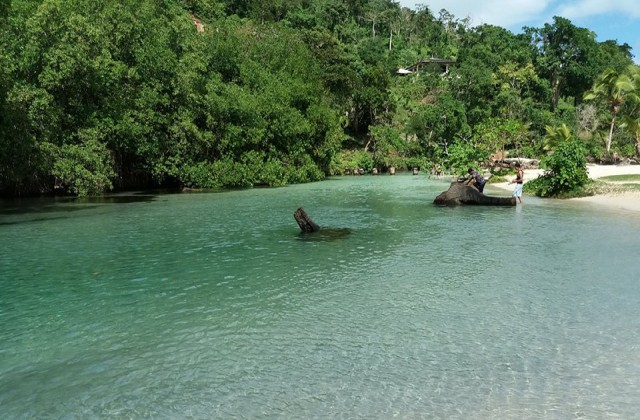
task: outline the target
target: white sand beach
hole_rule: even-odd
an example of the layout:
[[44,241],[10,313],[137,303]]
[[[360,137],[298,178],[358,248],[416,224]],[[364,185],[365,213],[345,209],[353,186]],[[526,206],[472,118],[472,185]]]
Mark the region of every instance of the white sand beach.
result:
[[[571,199],[571,200],[587,202],[616,209],[630,210],[640,212],[640,191],[631,191],[633,192],[615,193],[611,193],[587,197]],[[640,174],[640,165],[587,165],[589,178],[595,179],[615,175],[619,175]],[[537,177],[545,171],[538,169],[530,169],[524,171],[525,179],[525,183]],[[512,190],[514,185],[507,183],[490,184],[495,187],[507,190]]]

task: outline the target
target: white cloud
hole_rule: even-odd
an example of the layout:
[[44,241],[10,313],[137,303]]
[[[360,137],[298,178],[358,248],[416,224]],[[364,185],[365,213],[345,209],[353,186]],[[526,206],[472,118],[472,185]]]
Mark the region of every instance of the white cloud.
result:
[[578,0],[580,1],[567,2],[567,4],[560,5],[557,9],[556,15],[566,17],[569,19],[577,19],[590,17],[608,13],[619,13],[627,17],[636,18],[640,17],[640,5],[637,0],[611,0],[607,1],[603,0]]
[[628,18],[640,18],[640,0],[483,0],[400,0],[401,5],[415,10],[417,5],[427,6],[436,17],[441,9],[445,9],[460,19],[470,17],[472,26],[484,24],[491,24],[508,28],[520,29],[521,24],[530,24],[530,22],[549,22],[553,16],[561,16],[573,20],[592,17],[608,13],[616,13]]
[[437,0],[400,0],[400,4],[405,7],[416,9],[416,5],[424,4],[437,17],[440,10],[445,9],[459,19],[470,18],[472,27],[483,24],[490,24],[500,26],[507,28],[519,27],[518,25],[535,20],[541,19],[551,0]]
[[574,25],[581,27],[587,27],[607,39],[617,39],[620,44],[626,42],[634,47],[636,63],[640,64],[640,42],[635,28],[640,26],[640,0],[396,0],[403,6],[416,10],[418,5],[426,6],[437,17],[440,10],[445,9],[459,19],[470,18],[470,26],[477,26],[483,24],[490,24],[503,27],[519,34],[523,26],[541,27],[546,23],[551,23],[554,16],[561,16],[571,20]]

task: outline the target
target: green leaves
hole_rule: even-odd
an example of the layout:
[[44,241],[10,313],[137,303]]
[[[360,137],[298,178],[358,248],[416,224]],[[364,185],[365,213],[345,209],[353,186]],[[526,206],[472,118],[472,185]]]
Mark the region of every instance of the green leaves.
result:
[[[470,28],[468,20],[459,20],[443,9],[436,18],[425,6],[415,12],[388,0],[302,2],[298,0],[221,2],[205,0],[17,0],[0,6],[0,192],[50,192],[57,186],[78,194],[96,194],[109,189],[155,185],[228,186],[274,185],[320,179],[335,168],[336,156],[344,144],[357,149],[379,164],[412,161],[454,165],[483,160],[487,154],[503,147],[541,154],[540,140],[546,125],[572,124],[572,95],[578,95],[608,60],[618,72],[630,60],[629,47],[612,42],[597,44],[591,33],[562,18],[522,36],[488,24]],[[438,66],[401,77],[394,72],[429,56],[457,60],[445,73]],[[638,113],[629,92],[628,104],[618,106],[640,149],[640,141],[632,117]]]
[[[588,29],[576,27],[568,19],[560,17],[554,17],[553,24],[546,23],[542,29],[531,30],[532,42],[538,50],[536,64],[539,74],[550,80],[553,93],[551,106],[554,111],[558,105],[560,98],[565,96],[580,99],[600,72],[604,70],[606,64],[601,61],[603,53],[602,47],[596,42],[594,33]],[[611,48],[606,45],[607,51]]]
[[628,96],[630,103],[629,112],[624,117],[626,124],[633,123],[629,118],[633,119],[634,109],[638,102],[638,97],[640,90],[638,66],[632,65],[622,71],[618,71],[612,68],[609,68],[599,75],[590,91],[586,92],[584,98],[587,101],[597,101],[601,104],[605,103],[611,115],[611,119],[609,133],[606,143],[606,148],[607,154],[609,154],[613,137],[616,118]]
[[67,144],[60,147],[47,143],[42,143],[41,150],[53,160],[52,164],[51,173],[56,179],[56,186],[64,189],[79,196],[98,195],[113,188],[111,180],[115,175],[113,168],[110,154],[103,143],[98,140],[99,134],[94,132],[86,132],[87,137],[81,144]]
[[543,149],[548,152],[553,153],[557,149],[559,145],[572,140],[573,136],[570,130],[566,124],[562,124],[562,125],[558,127],[552,126],[545,126],[546,134],[543,140]]
[[[0,66],[0,104],[2,111],[0,122],[0,190],[9,185],[30,184],[42,191],[52,191],[55,185],[75,194],[98,194],[117,185],[130,185],[137,179],[153,179],[158,183],[171,182],[207,186],[250,186],[256,184],[278,185],[321,178],[342,139],[338,111],[331,108],[319,65],[308,47],[295,32],[283,26],[255,24],[233,18],[205,22],[205,32],[197,32],[190,14],[180,7],[182,3],[151,0],[112,2],[81,0],[45,0],[30,8],[20,7],[21,19],[14,17],[10,31],[0,32],[0,58],[10,58]],[[183,4],[200,18],[220,16],[220,4],[193,0]],[[22,48],[14,42],[21,36]]]
[[566,137],[565,127],[557,129],[551,129],[554,133],[559,133],[563,138],[557,146],[553,154],[546,158],[542,163],[546,170],[544,175],[526,184],[525,189],[533,192],[537,195],[543,197],[563,196],[574,193],[586,185],[589,181],[586,166],[586,151],[583,143],[571,136]]

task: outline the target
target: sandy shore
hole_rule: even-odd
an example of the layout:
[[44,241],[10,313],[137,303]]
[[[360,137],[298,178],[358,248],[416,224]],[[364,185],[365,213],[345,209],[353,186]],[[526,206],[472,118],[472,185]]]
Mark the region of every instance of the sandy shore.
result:
[[[630,210],[640,212],[640,191],[633,191],[635,192],[613,193],[581,198],[571,199],[571,201],[579,201],[596,205],[605,206],[614,209]],[[595,179],[608,176],[617,175],[640,174],[640,165],[588,165],[587,167],[590,178]],[[536,178],[545,171],[541,170],[524,170],[525,182]],[[514,185],[507,183],[499,183],[497,184],[490,184],[494,187],[507,190],[513,190]]]

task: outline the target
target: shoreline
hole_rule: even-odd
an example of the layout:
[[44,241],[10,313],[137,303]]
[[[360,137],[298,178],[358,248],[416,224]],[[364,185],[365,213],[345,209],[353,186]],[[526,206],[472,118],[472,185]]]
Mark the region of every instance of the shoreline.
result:
[[[640,212],[640,191],[627,191],[625,192],[600,194],[588,197],[574,198],[569,199],[569,201],[586,203],[598,206],[605,207],[615,210],[627,210],[636,212]],[[597,179],[608,176],[617,175],[640,175],[640,165],[587,165],[588,174],[591,179]],[[544,173],[543,169],[524,169],[525,183],[535,178]],[[513,185],[507,182],[503,182],[489,185],[508,192],[513,190]],[[526,199],[526,195],[522,197]]]

